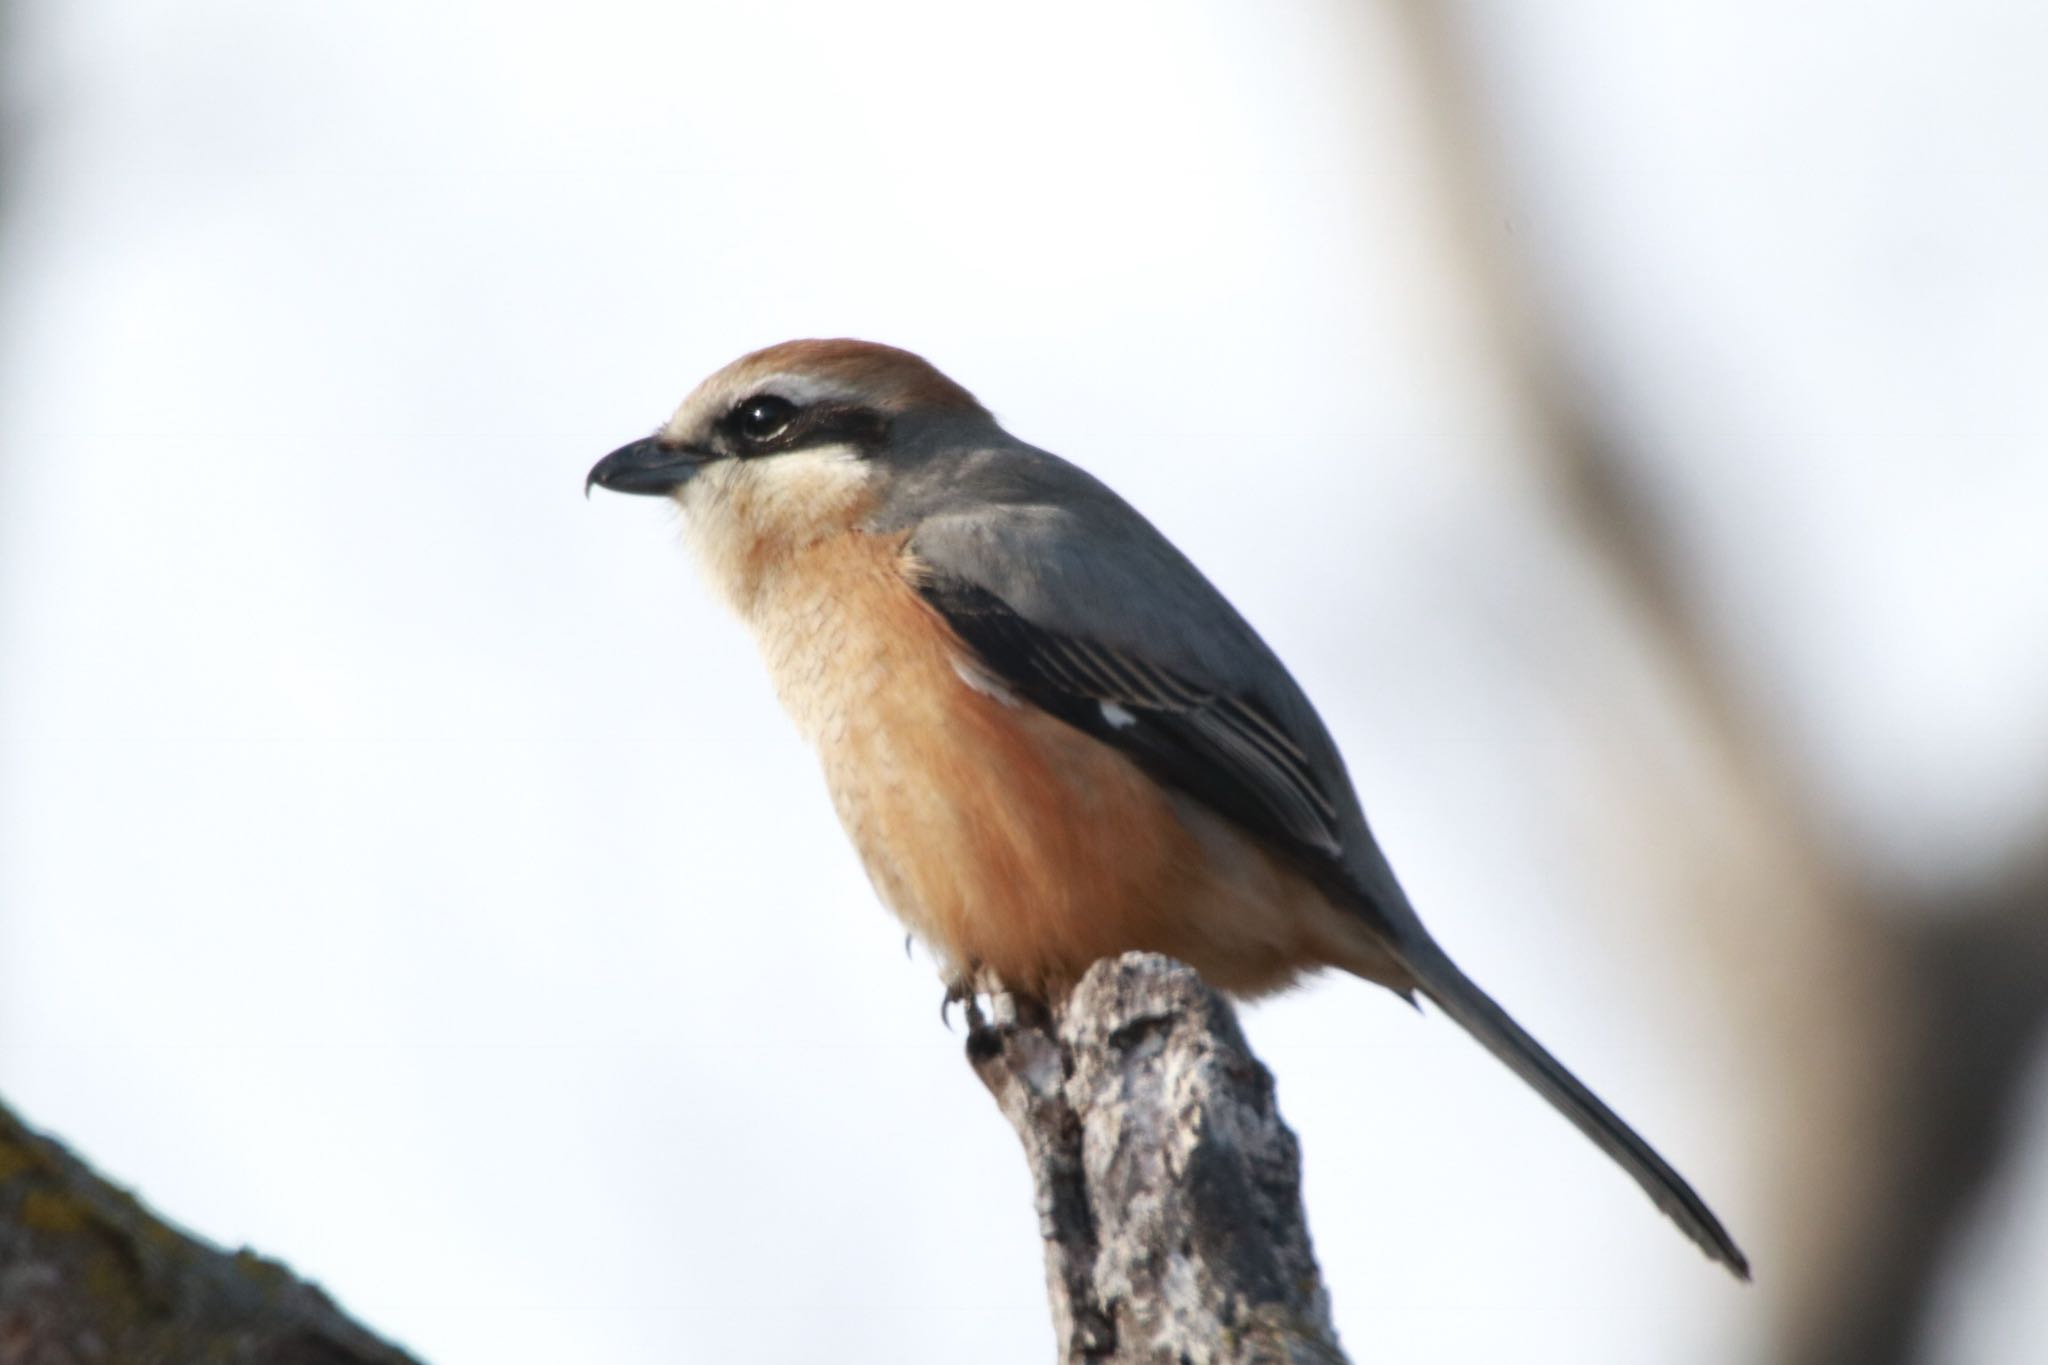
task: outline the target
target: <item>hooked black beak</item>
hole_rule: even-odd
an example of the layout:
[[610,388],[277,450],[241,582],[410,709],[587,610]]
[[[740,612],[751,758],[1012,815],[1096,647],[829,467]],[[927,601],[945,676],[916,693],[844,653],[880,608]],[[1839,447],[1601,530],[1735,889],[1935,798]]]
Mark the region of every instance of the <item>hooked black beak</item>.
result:
[[708,458],[704,453],[687,446],[666,443],[657,437],[650,437],[624,445],[607,455],[591,468],[586,479],[586,498],[593,485],[624,493],[655,495],[670,494],[687,482]]

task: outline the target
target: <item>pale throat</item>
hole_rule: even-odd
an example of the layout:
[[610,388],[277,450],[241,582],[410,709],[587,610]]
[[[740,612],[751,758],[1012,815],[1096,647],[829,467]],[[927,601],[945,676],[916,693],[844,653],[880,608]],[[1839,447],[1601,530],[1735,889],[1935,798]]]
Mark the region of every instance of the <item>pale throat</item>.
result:
[[684,515],[685,537],[710,585],[745,620],[758,629],[766,624],[759,616],[777,594],[771,591],[779,579],[801,571],[805,552],[821,542],[857,530],[875,503],[875,470],[852,446],[822,446],[781,455],[719,461],[700,471],[676,496]]

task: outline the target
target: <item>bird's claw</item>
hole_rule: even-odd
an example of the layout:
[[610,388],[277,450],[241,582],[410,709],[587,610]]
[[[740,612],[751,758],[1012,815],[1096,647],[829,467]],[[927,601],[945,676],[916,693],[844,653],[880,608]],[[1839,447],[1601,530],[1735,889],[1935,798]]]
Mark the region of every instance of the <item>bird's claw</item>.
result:
[[986,1027],[986,1018],[980,1006],[977,986],[978,968],[969,969],[947,979],[940,1010],[942,1023],[951,1030],[950,1009],[956,1002],[963,1005],[965,1018],[970,1035]]

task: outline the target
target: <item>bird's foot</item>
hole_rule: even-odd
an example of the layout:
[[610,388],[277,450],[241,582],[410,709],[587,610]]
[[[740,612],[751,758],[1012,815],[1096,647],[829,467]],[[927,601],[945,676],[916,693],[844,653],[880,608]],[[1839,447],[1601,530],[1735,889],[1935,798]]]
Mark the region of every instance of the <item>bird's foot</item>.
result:
[[964,1014],[970,1035],[986,1027],[986,1019],[980,1005],[980,996],[986,992],[982,984],[983,970],[977,965],[970,965],[946,977],[941,1006],[941,1021],[950,1029],[950,1008],[957,1003],[964,1007]]

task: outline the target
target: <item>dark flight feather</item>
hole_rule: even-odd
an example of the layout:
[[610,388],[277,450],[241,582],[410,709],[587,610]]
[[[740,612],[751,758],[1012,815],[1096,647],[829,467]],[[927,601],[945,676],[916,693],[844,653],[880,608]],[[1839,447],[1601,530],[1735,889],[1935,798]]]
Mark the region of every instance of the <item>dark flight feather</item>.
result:
[[1319,881],[1345,880],[1339,806],[1319,785],[1306,752],[1257,700],[1203,688],[1133,654],[1037,626],[986,590],[953,576],[926,574],[919,589],[998,683],[1022,699],[1125,753],[1150,773],[1311,866]]

